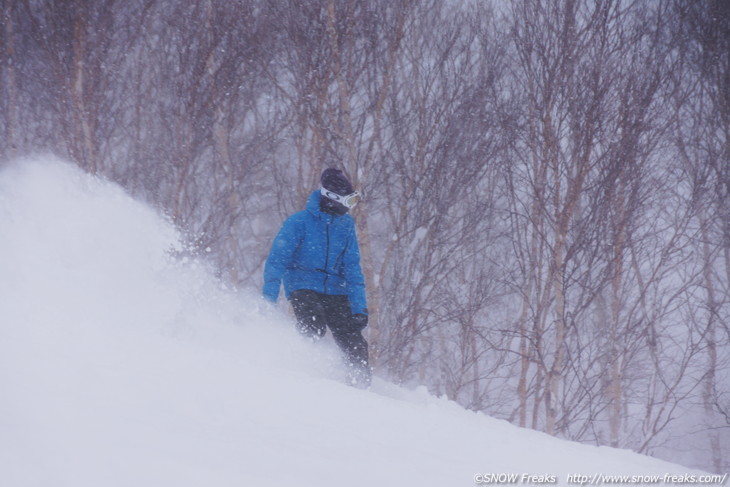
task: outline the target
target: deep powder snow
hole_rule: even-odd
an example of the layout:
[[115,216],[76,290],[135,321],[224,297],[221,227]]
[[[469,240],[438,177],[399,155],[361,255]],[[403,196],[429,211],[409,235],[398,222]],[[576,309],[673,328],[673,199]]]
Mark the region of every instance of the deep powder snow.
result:
[[430,396],[423,388],[410,392],[377,379],[370,392],[344,386],[339,356],[330,342],[312,344],[297,336],[285,311],[264,306],[256,291],[226,290],[198,260],[174,257],[182,247],[176,230],[153,210],[129,197],[122,189],[52,157],[36,157],[5,164],[0,176],[0,485],[10,487],[43,486],[61,487],[308,486],[465,486],[510,479],[509,474],[517,474],[515,484],[565,484],[581,475],[702,475],[684,468],[625,451],[570,443],[462,409],[453,402]]

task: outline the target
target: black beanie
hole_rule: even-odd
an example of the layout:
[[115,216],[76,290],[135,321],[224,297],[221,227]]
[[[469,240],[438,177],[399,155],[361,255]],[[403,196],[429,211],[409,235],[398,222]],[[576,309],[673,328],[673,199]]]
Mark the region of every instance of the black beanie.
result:
[[324,170],[321,176],[321,183],[322,187],[341,196],[346,196],[352,194],[354,190],[351,184],[340,169],[329,168]]

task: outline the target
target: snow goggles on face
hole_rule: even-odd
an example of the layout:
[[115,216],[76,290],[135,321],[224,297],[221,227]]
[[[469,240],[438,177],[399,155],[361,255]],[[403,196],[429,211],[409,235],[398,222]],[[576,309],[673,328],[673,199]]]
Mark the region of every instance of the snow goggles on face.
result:
[[360,194],[356,191],[346,196],[343,196],[328,190],[323,187],[321,189],[321,194],[326,197],[341,204],[349,209],[354,208],[360,200]]

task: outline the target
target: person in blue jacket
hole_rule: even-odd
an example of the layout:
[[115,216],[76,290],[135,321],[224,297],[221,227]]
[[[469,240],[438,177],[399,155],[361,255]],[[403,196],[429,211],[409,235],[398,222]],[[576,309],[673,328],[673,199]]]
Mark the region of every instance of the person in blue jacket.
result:
[[282,282],[285,294],[292,306],[299,331],[306,336],[316,339],[323,337],[329,327],[337,344],[344,353],[348,367],[348,377],[353,385],[368,387],[372,378],[368,362],[368,345],[362,334],[368,322],[365,282],[360,262],[360,255],[353,217],[348,214],[360,197],[342,171],[330,167],[321,174],[321,188],[311,194],[305,209],[289,217],[274,240],[265,264],[263,295],[270,302],[277,303]]

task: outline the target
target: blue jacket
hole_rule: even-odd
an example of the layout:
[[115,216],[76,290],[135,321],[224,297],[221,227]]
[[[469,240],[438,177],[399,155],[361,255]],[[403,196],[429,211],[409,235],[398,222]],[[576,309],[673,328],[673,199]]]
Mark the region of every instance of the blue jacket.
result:
[[265,298],[272,302],[277,302],[282,280],[287,299],[296,290],[306,289],[329,295],[348,295],[352,314],[367,314],[365,283],[360,263],[360,253],[355,230],[354,219],[348,214],[338,216],[320,211],[320,192],[315,190],[309,198],[306,209],[293,215],[286,220],[274,241],[265,265],[263,294]]

